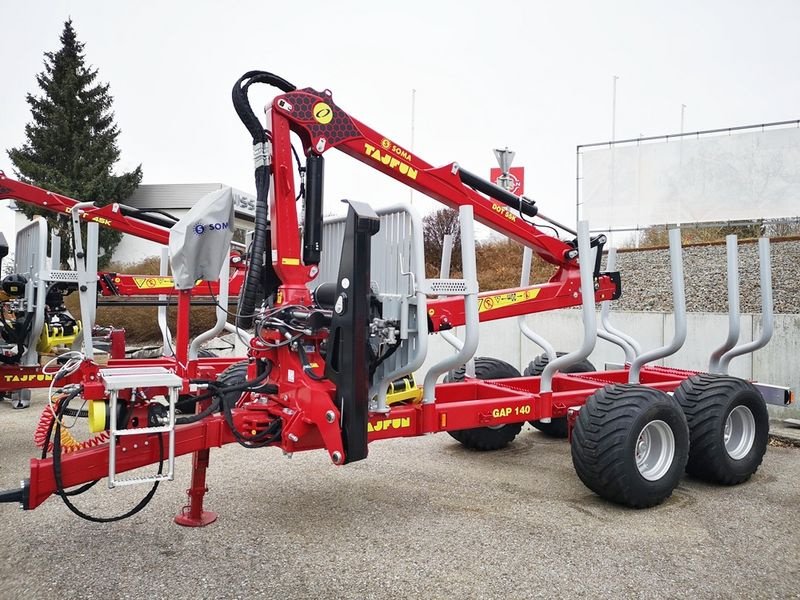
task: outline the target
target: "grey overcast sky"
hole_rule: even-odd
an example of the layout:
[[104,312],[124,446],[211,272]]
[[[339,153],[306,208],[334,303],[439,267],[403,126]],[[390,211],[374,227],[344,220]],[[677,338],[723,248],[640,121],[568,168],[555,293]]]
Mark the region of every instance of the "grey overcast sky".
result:
[[[230,90],[237,77],[251,68],[272,71],[301,87],[330,88],[339,107],[399,143],[411,146],[411,89],[416,89],[415,154],[437,166],[454,161],[475,172],[486,173],[495,163],[491,148],[507,146],[518,153],[514,165],[526,167],[526,194],[536,199],[543,213],[574,224],[576,145],[611,138],[612,76],[617,75],[616,138],[675,133],[680,129],[681,104],[686,106],[685,131],[796,119],[800,112],[799,42],[800,4],[797,0],[666,0],[437,2],[433,0],[305,2],[115,1],[0,1],[4,26],[0,41],[1,102],[0,145],[4,149],[21,144],[29,114],[25,93],[37,91],[34,75],[42,70],[43,52],[57,50],[64,20],[71,16],[89,63],[99,69],[100,81],[110,82],[122,152],[121,170],[143,164],[145,183],[221,182],[253,191],[250,140],[231,107]],[[377,204],[409,198],[407,188],[334,151],[326,153],[326,211],[333,211],[338,200],[345,197]],[[0,156],[0,169],[14,173],[5,151]],[[14,235],[6,219],[2,231]]]

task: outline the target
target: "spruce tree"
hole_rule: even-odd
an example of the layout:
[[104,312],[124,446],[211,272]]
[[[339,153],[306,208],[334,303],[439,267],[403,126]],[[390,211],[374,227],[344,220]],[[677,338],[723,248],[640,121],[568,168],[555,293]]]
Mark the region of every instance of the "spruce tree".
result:
[[[32,121],[25,126],[26,140],[22,147],[9,149],[8,154],[16,169],[16,176],[23,181],[78,200],[94,202],[98,205],[125,201],[136,189],[142,178],[141,164],[131,172],[116,176],[112,170],[120,155],[117,141],[120,131],[115,123],[109,84],[96,83],[98,69],[85,65],[84,44],[78,40],[71,19],[66,21],[60,39],[62,46],[57,52],[45,52],[44,72],[37,75],[37,82],[42,91],[42,96],[27,95],[27,101],[31,108]],[[30,218],[37,213],[46,216],[51,226],[59,229],[62,241],[62,262],[72,255],[71,228],[67,218],[20,202],[18,207]],[[104,253],[100,258],[100,265],[106,265],[123,235],[119,231],[101,226],[99,240]]]

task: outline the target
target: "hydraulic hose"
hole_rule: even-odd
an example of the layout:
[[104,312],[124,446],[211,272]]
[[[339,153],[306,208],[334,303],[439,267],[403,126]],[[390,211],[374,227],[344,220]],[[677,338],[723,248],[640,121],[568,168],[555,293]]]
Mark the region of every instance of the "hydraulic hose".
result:
[[235,110],[251,136],[254,150],[255,168],[256,198],[254,235],[248,268],[240,295],[240,301],[236,324],[239,328],[247,329],[252,326],[255,306],[260,299],[262,286],[264,262],[269,234],[268,211],[268,198],[270,169],[267,145],[270,137],[251,108],[248,96],[249,86],[255,83],[262,83],[274,86],[284,92],[290,92],[296,89],[294,85],[275,75],[262,71],[249,71],[237,80],[232,90],[232,99]]

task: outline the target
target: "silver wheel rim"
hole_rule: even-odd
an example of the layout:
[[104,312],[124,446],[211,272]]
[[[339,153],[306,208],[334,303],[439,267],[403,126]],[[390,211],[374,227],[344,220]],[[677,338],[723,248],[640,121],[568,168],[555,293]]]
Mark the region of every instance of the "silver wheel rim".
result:
[[663,477],[670,468],[673,462],[675,451],[675,439],[672,430],[667,423],[661,420],[650,421],[642,430],[637,438],[635,449],[635,457],[637,469],[643,478],[649,481],[655,481]]
[[750,451],[754,443],[755,437],[755,419],[752,412],[747,406],[739,405],[734,408],[728,415],[725,424],[723,433],[725,448],[729,456],[735,460],[739,460],[745,457]]

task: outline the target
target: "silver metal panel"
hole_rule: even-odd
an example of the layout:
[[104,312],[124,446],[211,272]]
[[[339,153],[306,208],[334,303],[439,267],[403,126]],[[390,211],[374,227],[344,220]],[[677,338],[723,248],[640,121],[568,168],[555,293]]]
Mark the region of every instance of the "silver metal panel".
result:
[[128,368],[118,368],[102,369],[98,372],[107,390],[131,389],[145,387],[181,387],[183,383],[181,378],[163,367],[130,367]]
[[19,231],[16,238],[15,265],[15,272],[26,276],[27,280],[25,287],[25,304],[27,313],[33,313],[33,321],[25,343],[26,348],[21,359],[21,366],[37,366],[39,357],[36,346],[44,324],[44,315],[45,305],[43,301],[46,295],[46,283],[43,278],[48,269],[47,246],[48,230],[46,221],[40,217]]
[[[380,215],[380,228],[377,234],[372,237],[371,252],[371,279],[381,294],[397,294],[405,296],[413,294],[412,277],[403,275],[409,272],[412,258],[412,227],[409,215],[404,210]],[[345,228],[345,218],[339,218],[323,223],[323,247],[318,276],[309,285],[312,290],[321,283],[337,281],[341,251]]]
[[767,404],[770,404],[778,406],[787,406],[792,402],[791,388],[787,387],[768,384],[763,383],[753,382],[754,387],[756,387],[761,394]]
[[42,219],[37,219],[23,228],[17,233],[14,266],[15,272],[29,277],[40,270],[39,265],[42,243],[47,237],[47,227],[46,222]]

